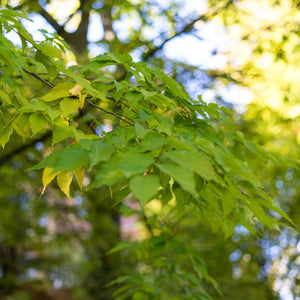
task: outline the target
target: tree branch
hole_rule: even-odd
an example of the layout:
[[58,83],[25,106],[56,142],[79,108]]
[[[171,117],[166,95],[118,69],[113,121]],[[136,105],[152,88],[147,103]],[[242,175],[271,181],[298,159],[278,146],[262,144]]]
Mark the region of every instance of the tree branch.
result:
[[49,82],[41,77],[41,76],[38,75],[40,74],[33,72],[31,72],[22,67],[22,70],[28,74],[29,74],[35,77],[47,85],[52,88],[54,88],[54,85]]
[[[133,120],[126,116],[115,113],[104,109],[92,102],[86,99],[85,101],[91,105],[106,113],[114,116],[124,122],[132,126],[134,126],[135,125]],[[25,72],[35,77],[47,85],[52,88],[54,88],[54,85],[47,81],[41,77],[36,73],[32,72],[29,71],[24,68],[22,68]],[[128,121],[124,119],[128,119],[130,121]]]
[[64,26],[59,25],[55,19],[39,4],[39,12],[42,17],[53,27],[60,36],[64,38],[71,47],[75,54],[82,54],[86,51],[87,43],[88,45],[87,37],[87,33],[89,22],[89,17],[90,7],[92,2],[86,0],[81,2],[80,7],[77,11],[81,10],[82,14],[81,21],[76,31],[72,33],[65,31]]
[[168,38],[164,41],[158,46],[151,49],[150,49],[142,55],[142,60],[146,61],[156,53],[157,51],[162,49],[166,43],[179,36],[184,33],[187,33],[191,31],[195,23],[199,21],[207,21],[209,17],[211,17],[215,15],[221,10],[228,8],[228,6],[232,4],[233,0],[229,0],[221,7],[217,7],[210,12],[199,17],[195,19],[190,22],[181,30],[175,33],[175,34]]
[[42,136],[38,138],[31,140],[29,143],[25,144],[24,144],[8,153],[0,158],[0,166],[5,164],[9,162],[10,159],[16,155],[21,153],[25,150],[31,147],[36,143],[40,141],[44,141],[45,140],[51,136],[52,131],[49,131]]
[[172,36],[168,38],[164,41],[158,46],[149,50],[149,51],[144,53],[142,56],[143,60],[146,61],[157,52],[157,51],[162,49],[166,43],[170,41],[176,37],[180,36],[181,34],[186,33],[192,30],[193,26],[196,22],[201,20],[205,21],[207,17],[204,15],[201,16],[195,19],[186,25],[181,31],[177,32]]
[[41,12],[39,12],[42,17],[56,30],[57,34],[59,34],[63,36],[63,33],[65,33],[63,26],[60,26],[54,18],[40,5],[39,4],[40,11]]
[[[125,116],[109,111],[108,111],[104,109],[92,102],[86,99],[85,101],[91,105],[106,113],[107,114],[113,115],[114,116],[119,119],[125,123],[129,124],[129,125],[133,126],[135,125],[133,121],[129,117]],[[126,118],[131,121],[129,121],[125,120],[125,118]]]

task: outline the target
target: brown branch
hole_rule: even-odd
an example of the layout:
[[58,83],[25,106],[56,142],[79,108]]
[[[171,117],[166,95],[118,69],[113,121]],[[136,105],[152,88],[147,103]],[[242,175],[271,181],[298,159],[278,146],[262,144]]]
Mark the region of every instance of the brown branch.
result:
[[[133,120],[126,116],[115,113],[104,109],[92,102],[86,99],[85,101],[91,105],[106,113],[114,116],[124,122],[128,124],[133,126],[135,125]],[[54,88],[54,85],[47,81],[41,77],[36,73],[32,72],[29,71],[24,68],[22,68],[25,72],[35,77],[47,85],[52,88]],[[130,121],[128,121],[124,119],[128,119]]]
[[10,159],[16,155],[21,153],[25,150],[31,147],[36,143],[40,141],[43,141],[50,137],[52,132],[50,131],[38,138],[31,140],[29,143],[25,144],[24,144],[8,153],[0,158],[0,166],[5,164],[9,162]]
[[[125,123],[130,124],[128,125],[134,126],[135,124],[129,117],[118,114],[104,109],[92,102],[86,99],[85,101],[91,105],[106,113],[107,114],[113,115],[114,116],[119,119]],[[125,118],[129,120],[131,121],[129,121],[125,120]]]
[[177,32],[173,35],[162,42],[161,45],[158,46],[149,50],[149,51],[144,53],[142,56],[143,60],[146,61],[157,52],[157,51],[162,49],[166,43],[179,36],[184,33],[190,32],[196,22],[201,20],[205,21],[207,17],[204,15],[201,16],[195,19],[186,25],[181,31]]
[[130,106],[120,100],[117,101],[115,98],[110,96],[106,96],[106,98],[115,102],[116,104],[119,103],[130,109],[132,112],[137,113],[136,111],[131,108],[130,107]]
[[41,76],[38,75],[40,74],[33,72],[31,72],[27,70],[23,67],[22,66],[22,70],[28,74],[32,75],[33,76],[41,81],[47,85],[52,88],[54,88],[54,85],[41,77]]
[[63,33],[65,33],[63,26],[60,26],[54,18],[40,5],[39,6],[39,12],[42,17],[55,29],[58,34],[63,35]]
[[221,10],[223,10],[227,8],[232,4],[233,0],[228,0],[222,7],[218,7],[218,6],[210,12],[195,19],[190,22],[181,30],[172,35],[172,36],[168,38],[164,41],[158,46],[151,49],[150,49],[142,55],[142,60],[146,61],[157,52],[157,51],[162,49],[166,43],[179,36],[182,34],[190,32],[193,28],[194,24],[199,21],[206,21],[211,17],[215,15]]
[[64,28],[65,24],[69,21],[73,14],[70,17],[66,23],[60,26],[57,21],[39,4],[39,12],[42,17],[53,27],[60,36],[64,38],[66,42],[70,45],[75,54],[83,54],[86,50],[88,44],[87,37],[87,32],[89,24],[89,14],[92,2],[86,0],[82,0],[79,9],[75,13],[81,10],[82,14],[81,21],[76,31],[72,33],[67,32]]

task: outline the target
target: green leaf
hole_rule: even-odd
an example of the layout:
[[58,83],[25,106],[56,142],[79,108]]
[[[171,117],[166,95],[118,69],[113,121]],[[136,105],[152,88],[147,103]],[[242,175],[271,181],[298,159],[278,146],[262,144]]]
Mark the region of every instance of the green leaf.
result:
[[273,203],[272,199],[268,199],[256,198],[255,200],[261,204],[262,205],[272,210],[280,215],[292,224],[294,225],[294,223],[287,214],[274,203]]
[[33,135],[34,135],[44,129],[47,124],[47,122],[43,115],[39,114],[32,114],[29,118],[29,120],[31,128]]
[[175,150],[173,151],[167,152],[162,155],[169,158],[172,160],[176,163],[194,172],[202,177],[208,181],[213,180],[220,183],[220,179],[218,178],[213,166],[212,165],[208,157],[204,154],[200,152],[184,150]]
[[101,168],[97,174],[95,179],[89,187],[90,188],[100,187],[103,185],[113,185],[115,184],[124,178],[124,173],[118,169],[114,169],[110,163],[106,163],[101,166]]
[[70,148],[68,149],[64,149],[62,150],[57,158],[55,165],[53,166],[54,172],[58,171],[59,170],[72,171],[76,170],[81,167],[87,165],[89,160],[88,154],[86,150],[74,148]]
[[143,126],[138,123],[135,124],[136,135],[138,139],[140,139],[144,137],[149,131],[149,130],[144,128]]
[[64,140],[73,136],[74,132],[74,128],[67,125],[63,126],[64,125],[54,125],[53,128],[53,133],[52,146],[59,142]]
[[153,114],[143,109],[141,109],[139,115],[139,121],[143,122],[147,122],[153,120],[154,118]]
[[175,181],[179,183],[182,188],[186,191],[192,194],[197,194],[195,183],[195,180],[193,172],[179,165],[169,163],[166,163],[162,164],[156,164],[157,166],[161,171],[174,178]]
[[153,158],[147,155],[139,154],[135,152],[130,152],[128,153],[120,153],[115,159],[119,160],[116,165],[117,165],[118,170],[119,169],[124,173],[126,177],[129,177],[136,174],[146,172],[148,167],[152,164],[153,164],[154,160]]
[[81,104],[79,99],[75,98],[66,98],[62,100],[61,99],[60,104],[59,102],[60,108],[64,116],[64,117],[68,117],[69,115],[74,113],[75,112],[79,109],[80,105]]
[[13,128],[11,126],[8,128],[1,128],[0,131],[0,145],[2,146],[3,150],[6,144],[9,140],[10,137],[13,132]]
[[133,107],[137,105],[137,103],[143,100],[143,95],[140,93],[136,91],[128,91],[130,92],[126,93],[125,97],[128,102],[129,102],[131,108],[132,107]]
[[70,95],[69,90],[74,87],[74,83],[70,82],[64,82],[57,85],[53,88],[46,94],[41,98],[44,102],[49,102],[54,101],[54,100],[63,98],[71,96]]
[[73,171],[78,169],[88,164],[89,160],[88,151],[83,149],[72,147],[73,148],[68,148],[53,152],[48,156],[36,165],[27,170],[33,170],[47,168],[52,168],[54,173],[61,170],[68,171]]
[[108,161],[101,165],[94,181],[90,187],[99,187],[102,185],[112,185],[116,183],[125,177],[130,177],[137,174],[144,174],[149,166],[155,161],[152,157],[134,152],[130,152],[128,153],[119,153],[115,155]]
[[40,43],[39,46],[40,51],[41,51],[47,55],[56,58],[60,58],[62,55],[62,53],[60,49],[59,49],[55,46],[51,45],[51,43],[47,42],[42,42],[44,43]]
[[170,91],[173,95],[184,99],[188,97],[186,93],[184,91],[181,85],[172,78],[168,76],[161,71],[157,70],[153,71],[153,73],[160,79],[169,87]]
[[60,112],[51,108],[44,103],[38,100],[33,100],[25,105],[19,109],[21,113],[22,112],[43,112],[46,114],[48,114],[52,122],[60,115]]
[[91,168],[96,165],[100,162],[109,160],[113,151],[114,150],[112,145],[107,144],[102,140],[92,142],[89,154],[90,160],[90,164]]
[[19,11],[8,9],[1,9],[0,11],[0,15],[4,17],[5,18],[11,17],[14,16],[12,17],[24,18],[30,21],[31,21],[26,14],[26,13]]
[[107,252],[107,255],[114,254],[112,253],[118,252],[125,249],[135,248],[135,247],[139,246],[139,243],[137,242],[119,242],[121,243],[117,243],[119,244]]
[[20,108],[20,112],[34,112],[38,111],[42,112],[46,111],[49,107],[44,103],[39,101],[40,100],[33,100],[31,101]]
[[149,98],[156,96],[158,93],[157,91],[148,91],[144,89],[141,89],[141,92],[145,99],[146,100]]
[[37,51],[35,56],[36,60],[42,63],[46,68],[49,74],[50,78],[55,78],[58,74],[58,72],[55,66],[49,61],[49,57],[45,55],[39,51]]
[[11,101],[8,95],[0,89],[0,98],[4,100],[5,103],[6,101],[6,104],[11,104]]
[[30,137],[30,131],[29,114],[24,113],[26,114],[22,114],[17,117],[12,124],[13,127],[16,132],[21,136],[26,137]]
[[150,151],[161,148],[162,146],[166,144],[167,140],[161,134],[157,132],[151,131],[148,130],[149,133],[145,136],[143,137],[139,146],[138,147],[138,151],[141,152],[145,152]]
[[131,276],[119,276],[118,278],[110,282],[103,287],[110,287],[110,286],[122,283],[128,280]]
[[206,107],[205,110],[209,115],[212,119],[216,119],[216,120],[220,118],[219,107],[217,104],[213,103],[209,103]]
[[151,200],[153,199],[153,198],[157,193],[160,186],[160,182],[158,177],[154,175],[147,175],[143,176],[141,175],[137,175],[130,180],[129,185],[130,188],[134,196],[140,200],[141,207],[142,207]]
[[235,191],[232,191],[231,189],[227,191],[221,196],[221,198],[223,206],[223,215],[225,219],[234,209],[235,208],[238,197]]

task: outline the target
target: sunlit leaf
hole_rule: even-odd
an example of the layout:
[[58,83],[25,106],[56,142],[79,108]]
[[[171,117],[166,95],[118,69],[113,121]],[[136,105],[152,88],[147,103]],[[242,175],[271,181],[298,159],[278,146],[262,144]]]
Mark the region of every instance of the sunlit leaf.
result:
[[43,195],[48,184],[52,182],[55,177],[57,176],[58,172],[53,173],[53,168],[45,168],[43,171],[42,181],[43,183],[43,189],[41,195]]
[[80,168],[78,169],[77,169],[73,171],[79,186],[82,191],[82,187],[84,176],[84,168]]
[[9,140],[11,135],[13,132],[13,128],[11,126],[8,128],[0,128],[0,145],[2,146],[3,150],[6,144]]
[[63,171],[59,171],[57,175],[57,182],[60,189],[70,200],[70,185],[72,181],[73,177],[73,173],[71,172]]

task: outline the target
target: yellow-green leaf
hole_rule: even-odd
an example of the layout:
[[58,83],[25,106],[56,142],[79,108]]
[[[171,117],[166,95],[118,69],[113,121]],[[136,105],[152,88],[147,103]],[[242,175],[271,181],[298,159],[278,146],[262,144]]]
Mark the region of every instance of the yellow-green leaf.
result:
[[34,113],[29,118],[29,120],[31,128],[33,135],[34,135],[44,129],[47,123],[47,122],[43,115]]
[[70,96],[69,90],[74,86],[74,83],[68,82],[64,82],[57,85],[53,88],[50,91],[50,92],[43,96],[41,99],[46,102],[50,102],[55,100],[58,99],[64,98]]
[[70,195],[69,188],[73,178],[73,176],[72,172],[69,172],[61,170],[58,174],[57,177],[57,182],[59,187],[64,194],[70,199]]
[[4,150],[5,145],[9,140],[10,137],[13,132],[13,128],[11,126],[8,128],[1,128],[0,131],[0,144]]
[[57,57],[60,58],[62,54],[62,53],[56,46],[52,45],[48,42],[43,42],[45,43],[40,43],[39,46],[40,49],[45,55],[53,57]]
[[11,101],[8,95],[0,89],[0,98],[4,100],[4,102],[8,103],[6,104],[11,104]]
[[48,168],[48,167],[44,169],[42,179],[43,185],[43,189],[41,195],[43,195],[46,188],[48,184],[52,182],[53,179],[57,176],[58,172],[54,173],[53,172],[53,168]]
[[78,108],[82,109],[84,105],[85,100],[87,96],[87,94],[81,94],[79,98],[80,103],[80,107]]
[[72,136],[74,132],[74,128],[71,127],[66,125],[62,126],[54,125],[53,130],[53,136],[52,145],[54,145],[59,142],[64,140]]
[[16,132],[21,136],[25,137],[29,137],[31,136],[29,118],[29,114],[24,113],[24,114],[19,115],[12,124],[13,127]]
[[81,104],[80,100],[78,99],[70,98],[66,98],[60,101],[60,108],[64,116],[66,117],[75,112],[78,110]]
[[82,187],[84,176],[84,168],[80,168],[76,170],[75,169],[74,174],[75,176],[77,181],[80,188],[81,190],[82,188]]
[[193,173],[193,172],[188,169],[183,167],[176,164],[166,163],[162,164],[157,164],[157,167],[164,173],[174,178],[174,180],[178,182],[184,190],[192,194],[197,194],[195,183],[195,177]]

